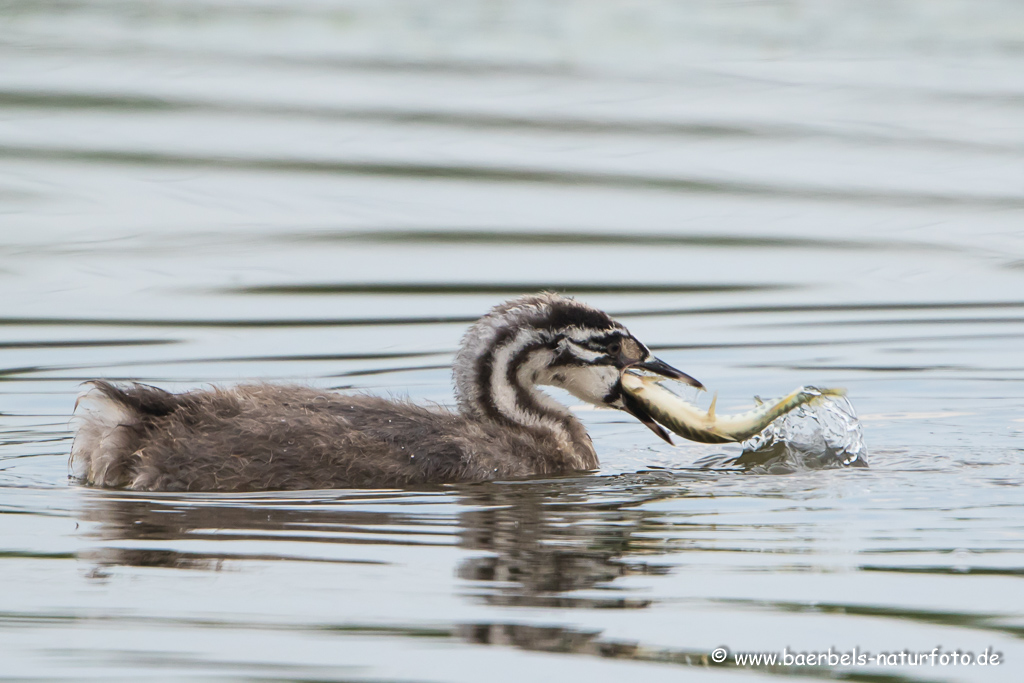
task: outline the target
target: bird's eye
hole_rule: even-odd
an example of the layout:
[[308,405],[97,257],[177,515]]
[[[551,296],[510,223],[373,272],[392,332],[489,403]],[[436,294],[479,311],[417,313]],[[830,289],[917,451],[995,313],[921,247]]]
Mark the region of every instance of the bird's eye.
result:
[[607,350],[610,354],[617,355],[621,350],[621,343],[617,341],[608,345]]

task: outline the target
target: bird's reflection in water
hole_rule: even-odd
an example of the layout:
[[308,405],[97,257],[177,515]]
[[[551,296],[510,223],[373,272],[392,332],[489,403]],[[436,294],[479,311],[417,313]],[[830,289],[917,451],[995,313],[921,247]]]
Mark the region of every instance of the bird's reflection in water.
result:
[[[311,544],[366,544],[379,543],[417,545],[425,542],[410,525],[410,516],[388,512],[349,508],[361,503],[372,505],[375,496],[360,493],[345,498],[329,497],[259,496],[159,495],[90,491],[81,516],[91,536],[100,542],[83,556],[95,565],[94,575],[102,577],[104,567],[127,566],[209,570],[220,570],[226,561],[290,560],[352,564],[382,564],[372,560],[319,554],[291,554],[278,550],[281,541]],[[180,541],[208,541],[206,550],[180,548]],[[246,550],[239,550],[228,545],[226,541],[247,541]],[[379,538],[367,537],[366,531],[378,530]],[[424,520],[422,525],[437,524],[436,520]]]
[[[635,560],[636,556],[650,551],[637,542],[636,534],[653,514],[641,506],[655,497],[652,493],[622,488],[596,490],[585,480],[504,484],[483,484],[463,489],[462,503],[470,507],[460,515],[460,546],[488,553],[462,562],[458,569],[459,577],[478,583],[471,593],[489,604],[508,606],[608,608],[642,608],[651,604],[646,600],[616,596],[594,596],[603,590],[608,592],[615,579],[632,574],[665,573],[668,568]],[[586,596],[567,595],[574,592],[587,592]]]
[[[216,570],[247,560],[286,560],[366,563],[366,559],[348,559],[341,553],[301,556],[274,553],[273,546],[281,540],[336,544],[433,544],[456,544],[482,553],[462,562],[455,571],[465,582],[467,597],[497,606],[644,609],[651,601],[612,595],[616,579],[633,574],[665,574],[670,568],[646,561],[677,546],[644,538],[643,530],[658,517],[643,504],[668,495],[682,495],[677,487],[653,486],[638,476],[628,480],[598,477],[468,485],[433,493],[334,492],[322,497],[143,495],[88,490],[82,517],[87,533],[99,542],[84,558],[93,565],[92,576],[101,579],[115,566]],[[706,653],[644,649],[639,644],[602,639],[599,632],[560,627],[497,622],[450,624],[450,637],[466,643],[511,646],[527,650],[701,665],[707,665]],[[452,506],[439,515],[436,503],[427,514],[396,510],[395,502],[415,495],[439,495]],[[253,541],[245,546],[262,552],[246,553],[214,541]],[[212,541],[206,550],[195,550],[195,540]],[[375,501],[387,501],[386,509],[374,510]],[[190,541],[188,549],[178,547],[183,540]]]

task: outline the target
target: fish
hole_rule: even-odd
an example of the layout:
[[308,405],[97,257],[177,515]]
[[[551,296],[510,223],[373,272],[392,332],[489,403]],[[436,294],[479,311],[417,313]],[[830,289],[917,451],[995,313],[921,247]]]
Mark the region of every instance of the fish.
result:
[[662,386],[658,378],[638,375],[627,371],[621,376],[621,385],[626,395],[633,400],[628,400],[630,413],[643,413],[650,420],[641,420],[667,441],[667,436],[648,422],[652,419],[685,439],[702,443],[720,443],[743,442],[761,432],[776,419],[799,407],[816,401],[827,396],[845,396],[845,390],[802,386],[780,399],[764,402],[757,398],[758,406],[746,412],[732,415],[716,415],[717,393],[713,399],[709,409],[705,411],[686,401]]

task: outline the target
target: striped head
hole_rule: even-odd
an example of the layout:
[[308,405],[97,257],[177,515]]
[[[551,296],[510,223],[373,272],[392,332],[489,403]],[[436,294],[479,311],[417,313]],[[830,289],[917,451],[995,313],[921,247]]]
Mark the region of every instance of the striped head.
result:
[[558,387],[591,404],[627,410],[665,438],[664,432],[645,414],[630,402],[630,397],[622,391],[620,379],[624,368],[639,368],[700,386],[699,382],[655,358],[647,347],[629,333],[625,327],[603,312],[574,300],[550,292],[511,300],[496,307],[473,325],[465,335],[454,365],[456,393],[462,410],[481,419],[505,420],[522,425],[556,428],[569,414],[567,409],[536,388],[539,384]]

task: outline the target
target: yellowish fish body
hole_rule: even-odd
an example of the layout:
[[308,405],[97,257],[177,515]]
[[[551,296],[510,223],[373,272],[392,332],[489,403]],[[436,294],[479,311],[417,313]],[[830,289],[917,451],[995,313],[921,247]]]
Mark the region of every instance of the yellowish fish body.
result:
[[642,377],[626,371],[621,378],[623,389],[643,405],[655,420],[683,438],[704,443],[720,443],[744,441],[761,432],[777,418],[801,406],[812,402],[824,396],[842,396],[846,391],[839,389],[819,389],[812,387],[800,387],[781,399],[761,404],[747,412],[731,415],[716,415],[714,399],[709,409],[705,411],[687,402],[659,384],[656,378]]

